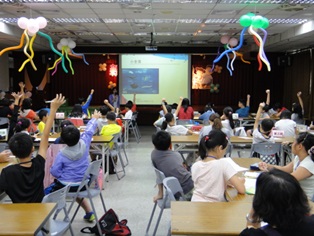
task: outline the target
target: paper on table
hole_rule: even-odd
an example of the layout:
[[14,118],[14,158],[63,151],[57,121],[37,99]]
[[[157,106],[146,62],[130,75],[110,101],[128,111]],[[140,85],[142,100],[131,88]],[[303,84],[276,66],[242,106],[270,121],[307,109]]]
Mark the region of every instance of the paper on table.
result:
[[245,178],[245,185],[246,193],[249,194],[255,194],[255,191],[256,179],[252,178]]
[[240,166],[233,161],[232,158],[228,157],[224,158],[221,160],[225,160],[229,162],[237,172],[240,172],[249,170],[250,169],[246,168]]
[[[48,138],[48,142],[54,142],[56,139],[57,138]],[[41,138],[37,138],[33,141],[37,142],[41,141]]]
[[255,178],[256,179],[260,174],[260,172],[245,172],[244,176],[248,178]]

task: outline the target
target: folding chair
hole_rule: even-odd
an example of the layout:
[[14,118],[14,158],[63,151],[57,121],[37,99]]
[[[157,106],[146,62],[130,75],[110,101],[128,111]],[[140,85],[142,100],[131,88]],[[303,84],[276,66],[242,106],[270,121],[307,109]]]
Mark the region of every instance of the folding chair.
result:
[[[234,136],[245,136],[243,137],[247,136],[245,130],[245,128],[243,127],[238,127],[234,129],[236,130],[235,131]],[[242,150],[249,147],[249,145],[243,144],[239,144],[237,145],[233,145],[234,148],[238,148]],[[239,150],[236,152],[238,153],[238,157],[241,157],[241,151]]]
[[133,132],[134,135],[136,139],[137,143],[139,143],[141,137],[139,129],[136,121],[138,114],[137,112],[133,112],[133,114],[131,120],[129,120],[128,125],[128,129],[132,132]]
[[[160,212],[157,220],[153,235],[157,235],[156,234],[159,224],[160,220],[163,213],[163,209],[166,208],[166,205],[164,201],[166,200],[164,195],[163,199],[160,199],[155,202],[151,215],[149,221],[148,226],[147,226],[145,235],[148,236],[149,231],[151,224],[153,218],[155,213],[156,208],[157,204],[160,209]],[[156,168],[154,168],[154,169],[156,176],[156,183],[157,185],[162,184],[164,179],[166,178],[163,172],[159,170]]]
[[[101,232],[101,229],[98,220],[99,220],[96,213],[96,209],[92,199],[97,196],[99,195],[101,200],[104,212],[106,212],[106,209],[102,193],[100,187],[98,183],[98,177],[101,166],[102,160],[96,160],[98,161],[91,162],[88,168],[85,173],[83,178],[76,192],[68,192],[66,196],[72,198],[72,201],[68,211],[69,214],[76,200],[76,198],[80,198],[83,200],[84,198],[89,199],[92,209],[95,215],[95,219],[99,232]],[[77,207],[73,216],[72,217],[71,221],[72,223],[76,215],[81,204],[81,202],[79,203]],[[81,190],[85,188],[85,190]]]
[[[281,143],[269,143],[265,142],[267,143],[262,143],[252,144],[250,156],[252,157],[254,152],[260,155],[268,156],[275,155],[276,157],[276,163],[279,164],[279,163],[282,164],[278,159],[278,158],[282,159],[281,155],[282,151],[282,147]],[[276,155],[277,153],[277,157]]]
[[128,157],[125,149],[125,144],[123,140],[122,133],[120,132],[118,136],[119,136],[117,141],[117,145],[120,150],[122,149],[125,156],[125,159],[126,163],[124,165],[124,167],[128,165],[129,163]]
[[[170,202],[173,201],[186,201],[183,190],[177,178],[173,177],[168,177],[163,180],[163,184],[166,190],[166,195],[165,197],[167,202],[169,202],[169,209],[170,207]],[[171,235],[171,226],[169,226],[168,235],[169,236]]]
[[[120,132],[113,135],[113,141],[112,139],[113,145],[111,149],[110,147],[109,153],[112,163],[114,164],[115,170],[116,175],[118,179],[119,180],[125,176],[125,166],[123,161],[122,158],[121,151],[120,153],[121,147],[124,151],[124,155],[125,153],[126,160],[128,160],[127,157],[124,147],[121,146],[119,142],[119,137],[121,140],[121,134]],[[121,164],[121,170],[118,170],[117,168],[117,164],[114,159],[115,155],[118,158]],[[123,172],[123,175],[119,177],[119,174],[117,174],[121,172]]]
[[[66,207],[66,195],[68,191],[70,186],[68,185],[58,190],[47,195],[43,198],[42,203],[53,203],[51,202],[57,203],[57,208],[55,212],[53,217],[47,220],[48,221],[44,224],[47,224],[49,220],[49,229],[43,228],[42,229],[37,235],[37,236],[46,235],[60,236],[64,235],[67,230],[70,229],[71,236],[75,236],[74,235],[71,225],[71,221],[70,221]],[[57,217],[60,212],[63,210],[64,214],[63,220],[58,220]]]
[[84,121],[82,118],[76,118],[72,117],[67,119],[70,120],[73,124],[73,125],[77,127],[81,126],[85,126]]

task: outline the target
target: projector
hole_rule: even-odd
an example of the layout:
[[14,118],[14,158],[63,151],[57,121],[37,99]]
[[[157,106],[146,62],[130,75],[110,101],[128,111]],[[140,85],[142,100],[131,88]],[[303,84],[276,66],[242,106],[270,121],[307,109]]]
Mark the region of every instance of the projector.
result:
[[148,51],[157,51],[158,49],[158,47],[156,46],[145,46],[145,50]]

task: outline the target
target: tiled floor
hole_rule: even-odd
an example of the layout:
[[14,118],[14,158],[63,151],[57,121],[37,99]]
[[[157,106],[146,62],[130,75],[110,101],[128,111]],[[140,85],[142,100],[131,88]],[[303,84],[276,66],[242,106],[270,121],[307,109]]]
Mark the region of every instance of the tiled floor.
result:
[[[126,168],[126,176],[118,181],[116,175],[110,175],[109,182],[105,182],[105,190],[103,191],[106,207],[114,209],[121,220],[125,218],[128,220],[128,225],[134,236],[144,236],[149,217],[153,206],[153,197],[157,190],[155,187],[155,175],[153,171],[150,156],[153,146],[151,142],[151,135],[156,130],[152,127],[140,127],[142,136],[141,140],[139,144],[136,143],[134,138],[131,134],[129,144],[127,148],[127,152],[129,160],[129,164]],[[86,226],[94,226],[95,223],[87,223],[82,219],[84,213],[81,208],[72,225],[75,235],[87,235],[80,233],[80,229]],[[161,236],[167,235],[167,231],[170,223],[170,210],[165,210],[162,217],[157,234]],[[94,199],[99,209],[97,213],[99,217],[103,214],[99,198],[98,197]],[[70,235],[69,231],[66,235]],[[159,214],[159,208],[157,212]]]
[[[153,171],[150,156],[153,146],[151,142],[151,135],[156,130],[152,127],[140,127],[142,137],[139,144],[136,143],[134,137],[131,135],[129,144],[127,148],[127,152],[130,164],[126,168],[126,176],[118,181],[115,175],[110,175],[109,182],[105,182],[105,189],[103,193],[105,199],[106,207],[114,209],[121,220],[125,218],[128,220],[128,224],[134,236],[144,236],[147,224],[153,207],[153,203],[152,199],[157,190],[155,186],[155,175]],[[170,209],[164,211],[157,233],[158,236],[165,236],[170,225]],[[83,221],[83,210],[80,210],[75,220],[72,225],[74,230],[75,235],[87,235],[80,233],[80,229],[86,226],[94,226],[96,223],[87,223]],[[99,209],[97,213],[99,217],[103,214],[99,198],[94,199]],[[248,156],[249,149],[241,149],[241,156]],[[237,151],[235,148],[232,153],[233,158],[238,156]],[[151,234],[155,225],[151,225]],[[155,215],[159,214],[159,208]],[[70,235],[69,231],[66,235]]]

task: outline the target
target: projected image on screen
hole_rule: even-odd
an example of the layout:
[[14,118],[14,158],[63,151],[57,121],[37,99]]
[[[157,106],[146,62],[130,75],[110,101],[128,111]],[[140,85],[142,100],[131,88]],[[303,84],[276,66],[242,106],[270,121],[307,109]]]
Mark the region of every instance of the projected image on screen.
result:
[[136,104],[149,105],[160,105],[162,98],[165,98],[169,104],[178,103],[180,96],[190,98],[191,70],[190,55],[186,54],[174,54],[148,53],[146,54],[120,54],[119,88],[119,92],[121,100],[121,104],[125,104],[129,100],[133,100],[134,94],[136,94]]
[[159,92],[159,69],[157,68],[126,68],[122,69],[122,93],[125,94],[158,94]]

